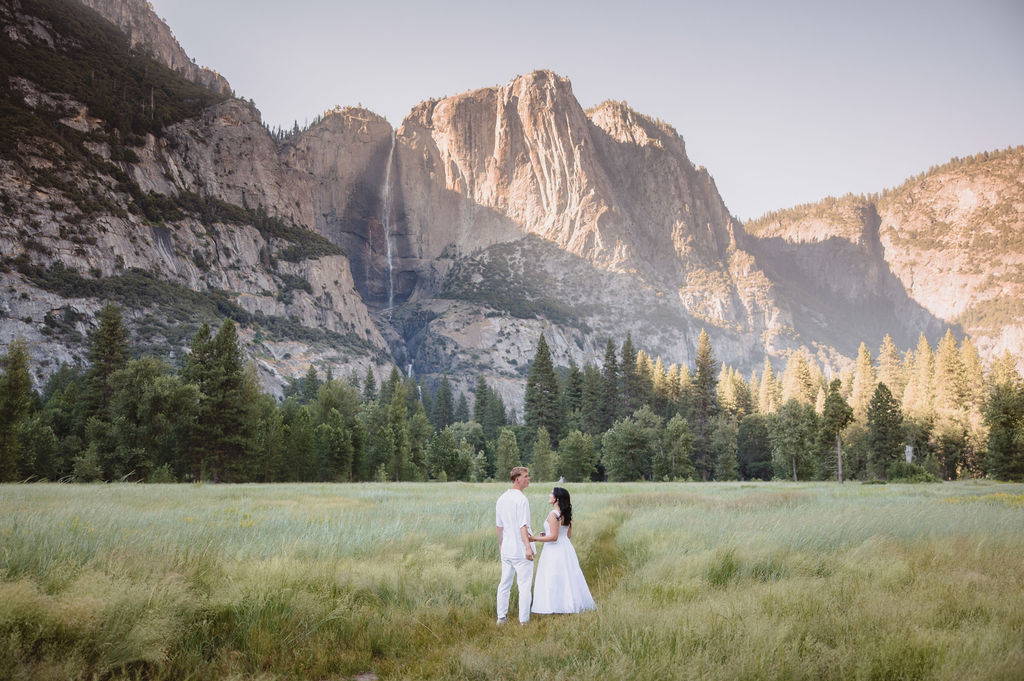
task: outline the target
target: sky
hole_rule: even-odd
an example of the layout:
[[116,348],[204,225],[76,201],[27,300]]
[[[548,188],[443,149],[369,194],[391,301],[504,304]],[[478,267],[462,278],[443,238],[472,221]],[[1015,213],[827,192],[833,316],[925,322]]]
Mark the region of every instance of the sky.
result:
[[625,101],[636,111],[669,122],[684,139],[691,162],[708,169],[731,213],[743,220],[831,196],[879,192],[953,158],[1024,144],[1024,0],[744,0],[608,1],[547,0],[335,1],[323,0],[149,0],[191,57],[226,77],[238,96],[253,100],[268,125],[289,128],[297,121],[301,126],[332,107],[360,105],[386,117],[396,128],[418,102],[504,83],[537,69],[549,69],[571,80],[575,96],[586,109],[608,99]]

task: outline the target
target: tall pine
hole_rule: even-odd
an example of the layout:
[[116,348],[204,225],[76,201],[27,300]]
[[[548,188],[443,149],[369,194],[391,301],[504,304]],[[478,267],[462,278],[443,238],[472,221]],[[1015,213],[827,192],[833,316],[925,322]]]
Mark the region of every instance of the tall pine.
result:
[[717,388],[718,363],[713,354],[709,337],[702,328],[697,345],[695,370],[690,393],[690,407],[689,420],[693,433],[693,462],[703,481],[707,481],[712,477],[715,463],[710,448],[710,440],[714,418],[719,411]]
[[535,355],[527,376],[524,406],[526,426],[532,430],[543,428],[550,434],[558,437],[562,430],[562,412],[558,378],[555,373],[545,335],[540,334]]
[[127,333],[122,320],[121,310],[116,304],[108,303],[101,309],[97,327],[90,336],[90,345],[87,357],[90,369],[86,372],[85,403],[85,418],[96,417],[104,421],[109,421],[109,407],[113,392],[111,378],[115,372],[127,366],[129,355]]
[[12,481],[18,479],[23,468],[23,460],[26,455],[21,436],[22,424],[28,417],[35,401],[28,369],[28,356],[27,345],[23,339],[16,339],[9,346],[6,355],[0,359],[0,367],[4,371],[0,377],[0,482]]

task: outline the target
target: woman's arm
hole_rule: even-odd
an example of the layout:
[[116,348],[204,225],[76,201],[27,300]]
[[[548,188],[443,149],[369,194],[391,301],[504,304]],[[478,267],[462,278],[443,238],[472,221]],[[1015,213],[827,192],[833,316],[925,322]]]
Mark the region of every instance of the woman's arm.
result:
[[555,511],[551,511],[547,517],[548,527],[552,529],[550,534],[538,536],[531,536],[531,541],[544,542],[552,542],[557,540],[559,535],[559,521]]

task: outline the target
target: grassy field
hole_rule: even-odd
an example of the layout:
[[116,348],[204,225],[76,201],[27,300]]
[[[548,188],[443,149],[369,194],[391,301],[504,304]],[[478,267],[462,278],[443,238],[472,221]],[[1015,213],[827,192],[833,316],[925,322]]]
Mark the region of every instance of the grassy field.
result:
[[[1024,679],[1024,485],[966,482],[914,486],[811,483],[605,484],[571,485],[575,512],[574,542],[597,602],[597,611],[575,616],[535,616],[528,627],[494,625],[494,595],[499,573],[492,507],[502,484],[220,485],[0,485],[0,679],[345,679],[368,673],[400,679]],[[549,485],[535,482],[528,490],[536,527],[543,517]]]

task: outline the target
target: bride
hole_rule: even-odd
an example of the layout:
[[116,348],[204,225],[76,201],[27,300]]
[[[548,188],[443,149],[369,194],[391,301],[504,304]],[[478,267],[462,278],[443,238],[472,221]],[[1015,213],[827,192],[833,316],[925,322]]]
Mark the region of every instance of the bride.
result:
[[530,541],[546,543],[538,563],[533,596],[532,612],[539,614],[562,613],[574,613],[596,608],[596,604],[590,592],[571,541],[572,529],[572,508],[568,490],[555,486],[547,502],[553,507],[544,524],[545,532],[538,536],[529,536]]

